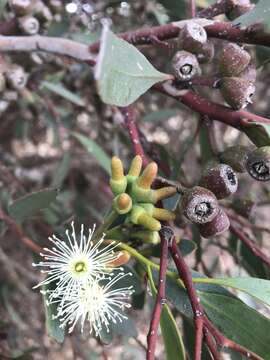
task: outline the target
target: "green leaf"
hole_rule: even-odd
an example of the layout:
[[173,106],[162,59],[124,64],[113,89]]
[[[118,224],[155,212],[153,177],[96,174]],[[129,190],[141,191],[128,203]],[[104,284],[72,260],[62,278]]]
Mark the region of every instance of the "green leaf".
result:
[[165,80],[171,78],[171,76],[157,71],[149,62],[143,54],[132,45],[116,36],[106,27],[104,27],[101,39],[101,47],[98,58],[95,74],[97,82],[99,94],[103,102],[111,105],[126,106],[134,102],[137,98],[148,90],[154,84]]
[[52,186],[55,187],[60,187],[62,184],[69,171],[71,158],[69,152],[65,153],[60,163],[57,167],[53,177]]
[[270,324],[270,320],[246,305],[238,299],[218,294],[213,294],[201,293],[200,298],[208,316],[224,335],[259,355],[265,360],[270,360],[270,344],[269,340]]
[[111,162],[109,157],[99,145],[93,140],[81,134],[74,132],[71,134],[78,139],[81,144],[85,147],[87,151],[93,155],[101,166],[106,170],[106,172],[110,174],[110,162]]
[[270,281],[262,279],[250,277],[237,277],[235,278],[212,278],[203,279],[203,283],[223,285],[227,287],[235,288],[248,294],[252,296],[270,306]]
[[43,81],[41,84],[41,89],[45,89],[50,91],[62,97],[72,103],[76,105],[84,107],[85,106],[85,102],[81,99],[81,97],[75,94],[69,90],[61,83],[60,82],[56,83],[51,82],[47,81]]
[[[269,340],[270,324],[270,320],[263,316],[258,312],[250,308],[239,299],[222,287],[215,284],[196,284],[196,288],[202,304],[207,314],[211,320],[227,337],[257,353],[265,360],[270,360],[270,344]],[[180,312],[189,318],[193,319],[193,314],[189,299],[185,289],[181,287],[179,283],[167,277],[166,284],[166,294],[167,298],[176,308]],[[200,274],[192,273],[193,278]]]
[[[185,351],[183,341],[177,325],[174,318],[172,313],[168,305],[164,304],[162,309],[160,321],[160,325],[165,346],[166,358],[168,360],[185,360]],[[151,269],[148,267],[148,275],[152,294],[155,296],[157,295],[157,291],[154,282]]]
[[59,343],[61,343],[64,341],[65,333],[64,329],[60,328],[60,323],[59,319],[55,319],[53,316],[57,314],[57,305],[56,303],[48,305],[47,306],[48,296],[48,291],[52,290],[55,286],[52,283],[47,285],[43,286],[44,293],[43,297],[45,312],[45,316],[46,328],[48,335]]
[[4,9],[7,3],[7,0],[0,0],[0,18],[1,18],[4,11]]
[[16,200],[9,206],[8,210],[9,214],[19,222],[20,222],[30,217],[42,209],[48,208],[51,203],[56,200],[58,189],[45,189],[40,191],[29,194]]
[[259,23],[265,25],[268,30],[270,30],[270,11],[269,0],[260,0],[256,5],[254,9],[244,14],[237,18],[233,21],[233,24],[240,24],[246,26]]
[[258,147],[266,146],[270,146],[270,126],[269,124],[255,123],[255,122],[241,127],[241,130],[245,132],[246,134],[254,144]]

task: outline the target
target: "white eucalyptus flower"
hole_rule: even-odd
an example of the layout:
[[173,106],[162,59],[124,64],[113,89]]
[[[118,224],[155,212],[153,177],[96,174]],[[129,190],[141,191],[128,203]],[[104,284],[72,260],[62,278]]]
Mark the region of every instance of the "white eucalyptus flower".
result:
[[127,287],[117,287],[117,283],[127,276],[132,276],[132,273],[117,272],[118,274],[112,273],[110,279],[93,281],[78,289],[79,290],[74,289],[65,299],[65,303],[59,307],[56,317],[60,320],[62,328],[68,327],[70,332],[72,332],[76,324],[80,321],[81,329],[81,333],[84,330],[85,322],[89,322],[89,329],[90,335],[93,331],[97,337],[102,329],[104,329],[109,333],[109,324],[120,322],[127,318],[122,311],[131,306],[128,302],[130,296],[133,292],[133,286]]
[[44,253],[39,254],[46,260],[32,265],[42,268],[41,272],[47,274],[47,278],[34,287],[35,288],[50,284],[54,282],[56,286],[55,290],[50,291],[49,302],[58,297],[64,302],[66,297],[75,289],[82,286],[86,286],[89,282],[94,281],[98,278],[104,278],[110,276],[110,272],[114,269],[109,264],[118,258],[119,254],[114,252],[114,249],[117,245],[113,242],[102,247],[104,240],[104,235],[96,242],[92,242],[95,226],[88,230],[88,237],[84,233],[84,225],[81,225],[80,237],[77,240],[74,225],[72,221],[71,226],[72,230],[71,234],[66,230],[67,241],[61,240],[54,235],[48,239],[55,245],[50,249],[44,247]]

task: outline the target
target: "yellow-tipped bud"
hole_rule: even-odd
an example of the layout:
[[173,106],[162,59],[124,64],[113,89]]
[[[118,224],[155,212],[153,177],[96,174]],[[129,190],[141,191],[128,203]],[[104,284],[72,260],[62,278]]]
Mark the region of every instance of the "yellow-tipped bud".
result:
[[127,185],[127,180],[124,174],[123,166],[122,162],[118,157],[114,156],[111,161],[111,174],[110,185],[112,190],[115,195],[121,194],[121,193],[125,192]]
[[113,204],[114,205],[114,209],[120,214],[125,214],[129,212],[131,210],[132,206],[132,201],[131,197],[127,194],[126,193],[122,193],[115,198]]
[[117,258],[110,262],[106,264],[106,266],[111,267],[119,267],[128,263],[130,259],[131,256],[130,255],[126,250],[122,250],[117,252],[116,251]]
[[154,194],[155,199],[155,203],[163,199],[168,198],[175,194],[177,191],[178,190],[174,187],[170,186],[169,187],[165,187],[155,190]]
[[142,167],[142,157],[139,155],[138,155],[134,157],[131,163],[130,170],[129,168],[128,176],[132,178],[134,177],[138,177],[140,174]]
[[172,212],[166,209],[158,208],[154,207],[152,215],[155,219],[163,221],[171,221],[175,219],[175,214]]
[[140,225],[144,227],[149,230],[154,231],[158,231],[161,229],[161,225],[160,222],[155,219],[147,213],[145,209],[140,206],[133,206],[131,214],[131,222],[132,222],[137,225]]
[[136,238],[141,240],[145,243],[153,244],[157,244],[160,242],[160,238],[159,233],[158,231],[142,230],[143,231],[139,231],[132,234],[132,238]]
[[132,184],[131,191],[131,195],[134,200],[136,200],[136,202],[141,202],[148,203],[146,202],[154,203],[155,201],[155,190],[149,189],[145,189],[141,187],[138,185],[138,181],[134,181]]
[[111,176],[112,180],[118,181],[123,179],[124,175],[123,165],[121,160],[118,157],[114,156],[113,155],[111,162]]
[[151,163],[147,165],[142,174],[138,179],[138,181],[137,183],[139,187],[146,189],[150,189],[151,186],[157,174],[158,168],[157,164],[155,162],[151,162]]

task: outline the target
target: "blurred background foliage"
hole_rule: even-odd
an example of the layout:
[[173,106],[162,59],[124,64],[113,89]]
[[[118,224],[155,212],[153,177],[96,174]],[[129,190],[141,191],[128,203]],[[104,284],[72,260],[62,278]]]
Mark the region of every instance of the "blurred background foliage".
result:
[[[116,110],[102,103],[97,94],[92,71],[87,65],[66,58],[38,52],[32,53],[0,54],[0,64],[18,64],[24,68],[27,78],[26,86],[19,89],[8,87],[0,94],[0,196],[1,212],[8,213],[15,223],[0,222],[0,262],[1,266],[0,279],[0,352],[4,359],[124,359],[144,359],[146,340],[153,300],[146,289],[142,280],[135,276],[136,288],[129,324],[119,330],[114,328],[115,338],[102,340],[111,345],[101,346],[99,341],[89,337],[87,333],[69,336],[61,346],[49,338],[45,328],[45,316],[41,296],[30,289],[41,277],[31,267],[33,256],[27,242],[28,237],[40,246],[47,245],[47,236],[53,232],[61,233],[71,220],[91,226],[95,223],[99,224],[111,203],[112,195],[108,186],[110,157],[115,154],[121,157],[127,166],[134,154],[125,128]],[[150,91],[137,101],[135,106],[142,143],[147,154],[154,160],[166,164],[162,174],[191,185],[198,181],[202,164],[209,159],[207,152],[209,145],[204,129],[196,114],[175,101]],[[40,34],[69,38],[89,45],[99,39],[103,19],[110,20],[115,33],[153,25],[163,24],[186,17],[186,0],[153,1],[74,1],[72,8],[69,1],[46,0],[41,2],[47,10],[47,15],[40,18]],[[196,229],[179,215],[176,220],[178,236],[185,239],[181,243],[181,248],[189,264],[202,273],[223,276],[250,275],[268,279],[270,274],[257,258],[240,245],[236,237],[223,235],[218,239],[200,240]],[[258,205],[253,230],[260,245],[269,252],[269,230],[259,231],[256,227],[269,227],[269,209],[270,197],[269,186],[256,183],[246,176],[241,175],[238,196],[256,201]],[[270,92],[269,61],[269,49],[259,46],[247,46],[258,66],[257,90],[254,102],[249,110],[270,118],[269,98]],[[222,150],[229,145],[250,143],[245,135],[220,123],[215,123],[217,142]],[[174,51],[157,47],[142,47],[142,51],[158,70],[170,72],[169,61]],[[174,314],[187,312],[188,303],[184,293],[179,303],[179,294],[175,295],[172,285],[168,297],[175,307]],[[192,354],[191,337],[193,329],[190,321],[175,316],[184,334],[184,340],[188,350]],[[5,0],[0,2],[1,22],[8,21],[14,17]],[[251,306],[269,317],[269,311],[262,305],[257,306],[251,298],[242,294],[242,298]],[[223,102],[219,94],[204,88],[202,94],[216,101]],[[263,338],[269,334],[269,324],[262,322],[259,336]],[[214,74],[217,66],[213,63],[205,66],[205,73]],[[161,340],[157,350],[157,359],[165,359]],[[27,198],[29,206],[16,200],[33,192],[32,198]],[[243,326],[253,326],[249,317],[242,316]],[[206,305],[209,300],[209,291],[213,293],[215,289],[204,288]],[[197,0],[198,7],[206,7],[211,1]],[[150,250],[153,256],[159,256],[158,246]],[[219,306],[218,295],[212,295],[212,302]],[[243,344],[249,339],[240,328]],[[215,41],[217,57],[221,42]],[[242,305],[237,303],[234,308],[243,311]],[[138,264],[133,271],[140,273]],[[270,354],[270,349],[266,346],[265,353]],[[203,358],[209,359],[205,349]],[[240,356],[232,355],[233,360]]]

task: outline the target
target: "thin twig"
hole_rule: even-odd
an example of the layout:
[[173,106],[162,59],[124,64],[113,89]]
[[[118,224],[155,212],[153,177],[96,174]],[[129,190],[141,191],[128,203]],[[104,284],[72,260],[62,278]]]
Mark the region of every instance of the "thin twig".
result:
[[172,230],[168,227],[163,227],[160,232],[161,242],[161,255],[160,260],[159,279],[157,292],[155,305],[151,320],[149,332],[147,338],[148,347],[147,348],[147,360],[155,360],[155,351],[157,339],[158,329],[161,314],[163,306],[166,302],[165,291],[166,279],[166,275],[168,259],[168,243],[173,235]]
[[230,227],[230,231],[235,235],[237,236],[240,241],[244,243],[247,248],[264,263],[270,268],[270,258],[261,251],[261,250],[254,241],[250,240],[247,235],[246,235],[239,229],[234,225],[231,223]]
[[43,51],[59,55],[63,55],[68,56],[74,59],[82,61],[86,61],[90,65],[95,65],[95,60],[93,55],[89,53],[89,48],[87,45],[67,39],[54,37],[50,37],[44,36],[37,35],[33,36],[0,36],[0,52],[24,52]]
[[186,288],[190,301],[194,315],[195,329],[196,330],[195,341],[194,360],[200,360],[201,358],[202,343],[203,333],[204,315],[204,311],[196,292],[196,291],[193,285],[192,278],[191,274],[187,266],[181,253],[178,248],[175,238],[169,243],[169,249],[174,261],[178,271],[179,275],[183,282]]
[[135,115],[134,110],[132,106],[127,106],[129,107],[125,107],[119,108],[123,116],[124,120],[125,127],[127,128],[129,135],[131,141],[133,146],[134,152],[136,155],[140,155],[142,157],[144,166],[148,164],[148,160],[144,152],[144,150],[141,144],[139,134],[135,120]]

